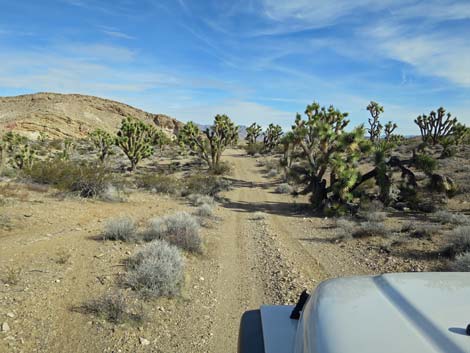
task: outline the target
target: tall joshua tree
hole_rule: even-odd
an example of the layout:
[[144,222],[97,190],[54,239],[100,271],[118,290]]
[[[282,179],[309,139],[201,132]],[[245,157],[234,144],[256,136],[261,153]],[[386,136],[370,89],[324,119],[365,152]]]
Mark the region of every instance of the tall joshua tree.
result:
[[[308,167],[297,171],[304,175],[302,181],[308,185],[302,193],[311,193],[310,200],[315,209],[322,209],[326,206],[335,207],[352,199],[351,190],[361,175],[357,168],[357,163],[362,153],[370,148],[364,137],[365,130],[363,126],[356,127],[352,132],[344,131],[349,122],[346,118],[349,114],[340,112],[332,106],[325,108],[314,102],[305,109],[306,120],[298,113],[295,122],[292,128],[293,140],[303,151],[306,158]],[[329,170],[329,186],[327,186],[326,174]]]
[[247,133],[246,140],[248,144],[254,144],[257,142],[257,138],[261,135],[262,127],[255,122],[252,124],[246,129]]
[[217,115],[214,119],[213,125],[201,132],[197,125],[192,122],[188,122],[181,130],[179,134],[178,139],[181,144],[185,145],[200,156],[206,162],[212,171],[216,171],[219,167],[222,154],[226,147],[227,147],[237,142],[238,136],[238,128],[227,115]]
[[155,132],[154,128],[137,119],[129,117],[122,120],[121,125],[116,138],[116,145],[120,147],[131,163],[130,170],[134,171],[139,162],[143,159],[151,156],[154,152],[153,147]]
[[368,130],[369,136],[370,141],[375,143],[379,141],[383,127],[383,126],[380,122],[380,114],[384,112],[384,107],[377,103],[378,102],[371,101],[369,105],[367,106],[367,110],[370,112],[371,116],[368,120],[370,127]]

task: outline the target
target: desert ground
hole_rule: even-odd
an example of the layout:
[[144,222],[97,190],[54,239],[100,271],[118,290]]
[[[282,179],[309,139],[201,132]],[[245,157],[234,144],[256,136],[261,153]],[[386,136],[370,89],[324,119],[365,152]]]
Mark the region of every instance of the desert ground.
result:
[[[110,202],[65,195],[51,188],[4,179],[1,183],[3,224],[0,230],[0,266],[2,278],[0,289],[0,352],[236,352],[239,319],[245,310],[257,308],[262,304],[293,304],[303,289],[313,290],[318,283],[326,279],[341,276],[403,271],[433,271],[446,266],[447,259],[439,255],[440,234],[450,227],[443,225],[429,237],[400,235],[401,228],[411,222],[416,225],[430,221],[410,211],[387,213],[384,225],[396,236],[359,238],[346,241],[338,241],[336,220],[311,214],[305,198],[274,192],[281,176],[268,177],[262,162],[263,157],[250,157],[242,149],[227,149],[223,157],[233,168],[227,177],[231,182],[230,190],[219,193],[214,214],[201,223],[205,249],[203,254],[185,254],[185,284],[180,296],[140,301],[130,290],[119,285],[119,277],[125,272],[123,262],[143,245],[138,243],[103,240],[100,235],[107,219],[120,216],[130,216],[142,227],[150,218],[182,211],[193,213],[195,209],[186,198],[135,189],[124,202]],[[145,319],[137,322],[112,323],[101,317],[79,309],[88,300],[116,291],[127,298],[130,309],[141,314]],[[468,201],[464,196],[452,200],[451,206],[468,212]]]

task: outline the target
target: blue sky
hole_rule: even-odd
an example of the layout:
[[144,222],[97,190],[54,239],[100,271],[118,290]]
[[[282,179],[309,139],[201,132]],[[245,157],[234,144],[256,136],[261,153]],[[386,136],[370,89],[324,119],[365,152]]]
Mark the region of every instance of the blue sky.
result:
[[216,113],[227,113],[238,123],[247,125],[255,120],[265,125],[272,121],[288,128],[292,124],[296,112],[303,112],[305,106],[314,100],[323,105],[332,104],[350,113],[351,126],[367,121],[368,113],[365,108],[370,100],[376,100],[385,106],[384,119],[396,121],[402,134],[417,134],[413,119],[420,114],[444,106],[466,124],[470,124],[470,1],[432,0],[339,0],[335,1],[291,0],[192,1],[188,0],[161,1],[101,0],[0,0],[0,96],[44,91],[90,94],[118,100],[155,113],[165,113],[183,121],[192,120],[208,124]]

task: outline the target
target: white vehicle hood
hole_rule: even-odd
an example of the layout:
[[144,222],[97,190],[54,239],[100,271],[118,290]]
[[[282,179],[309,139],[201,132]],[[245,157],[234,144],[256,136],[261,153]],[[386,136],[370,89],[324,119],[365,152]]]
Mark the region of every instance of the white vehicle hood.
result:
[[407,273],[403,274],[388,274],[379,276],[357,277],[329,280],[319,285],[314,294],[308,301],[298,324],[293,352],[298,353],[419,353],[436,352],[457,353],[470,353],[470,336],[466,335],[465,330],[470,321],[470,273]]

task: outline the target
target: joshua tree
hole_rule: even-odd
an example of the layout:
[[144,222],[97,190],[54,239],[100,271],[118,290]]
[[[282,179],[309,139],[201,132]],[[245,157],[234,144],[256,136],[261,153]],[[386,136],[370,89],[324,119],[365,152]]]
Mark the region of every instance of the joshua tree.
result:
[[61,160],[65,161],[69,160],[73,151],[75,147],[75,145],[73,141],[71,139],[67,138],[65,139],[64,140],[62,146],[62,152],[61,150],[58,154],[58,158]]
[[397,128],[397,124],[393,123],[390,120],[389,122],[385,124],[385,128],[384,131],[385,137],[384,137],[386,142],[390,142],[394,139],[392,137],[393,131]]
[[[299,113],[292,128],[293,142],[301,147],[306,157],[308,164],[307,168],[303,168],[296,170],[303,176],[299,179],[308,185],[302,193],[311,193],[310,200],[315,209],[331,208],[336,209],[346,202],[352,200],[351,189],[360,177],[357,167],[357,163],[362,153],[368,149],[369,145],[364,138],[365,130],[363,126],[356,127],[351,133],[344,130],[350,121],[346,119],[348,113],[343,113],[331,106],[327,109],[316,103],[307,106],[305,113],[308,119],[303,120]],[[328,188],[325,176],[328,169],[330,173],[330,182]]]
[[247,135],[245,139],[248,143],[249,144],[254,144],[257,142],[257,138],[261,135],[262,127],[255,122],[249,126],[246,130],[247,131]]
[[368,130],[370,142],[371,141],[375,143],[379,141],[381,134],[383,126],[380,122],[380,114],[384,112],[384,108],[376,102],[371,101],[367,108],[371,115],[371,118],[368,119],[370,127]]
[[153,147],[155,135],[155,129],[141,121],[131,117],[129,117],[122,120],[120,129],[117,134],[116,141],[116,145],[120,147],[131,163],[130,171],[134,171],[139,162],[143,159],[152,155],[154,151]]
[[226,147],[236,142],[238,138],[238,127],[236,127],[229,117],[225,115],[217,115],[212,126],[201,132],[197,125],[192,122],[188,122],[179,133],[178,139],[180,143],[187,146],[201,157],[205,161],[206,161],[212,171],[216,171],[219,166],[221,156]]
[[18,168],[18,169],[31,168],[35,159],[36,155],[35,156],[35,151],[31,149],[30,145],[26,144],[19,147],[13,159],[14,165],[14,166]]
[[273,150],[279,143],[282,135],[283,134],[281,126],[277,125],[275,125],[271,123],[268,127],[264,133],[263,144],[264,142],[265,150],[269,152]]
[[433,111],[430,112],[429,116],[423,114],[417,117],[414,121],[419,127],[423,142],[430,143],[433,145],[435,145],[439,143],[445,138],[452,135],[458,123],[456,118],[452,118],[451,114],[446,112],[444,108],[440,107],[437,111],[437,113]]
[[99,152],[99,158],[101,162],[104,162],[111,153],[112,151],[112,147],[116,144],[116,139],[112,135],[102,129],[98,129],[89,134],[91,140]]

